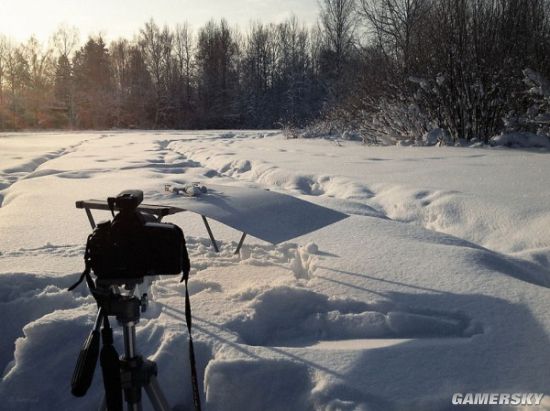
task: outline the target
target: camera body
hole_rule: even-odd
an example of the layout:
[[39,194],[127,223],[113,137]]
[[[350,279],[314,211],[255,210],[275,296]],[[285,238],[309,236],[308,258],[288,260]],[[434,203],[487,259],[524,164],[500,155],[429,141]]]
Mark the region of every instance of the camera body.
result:
[[117,197],[107,199],[111,210],[118,209],[119,213],[112,220],[99,223],[88,239],[87,250],[89,263],[95,275],[102,280],[126,280],[137,279],[147,276],[170,274],[188,273],[190,268],[189,259],[182,230],[176,225],[169,223],[159,223],[152,214],[140,212],[137,208],[143,199],[143,192],[136,190],[122,191]]

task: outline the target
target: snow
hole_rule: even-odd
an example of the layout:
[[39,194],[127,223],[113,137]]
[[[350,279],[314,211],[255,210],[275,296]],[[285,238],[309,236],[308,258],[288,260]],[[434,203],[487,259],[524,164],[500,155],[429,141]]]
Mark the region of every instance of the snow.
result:
[[502,146],[518,148],[541,148],[550,149],[550,137],[543,135],[539,135],[525,131],[523,132],[514,132],[504,133],[490,139],[490,143],[495,146]]
[[[291,196],[267,190],[209,184],[205,193],[189,195],[161,192],[152,195],[150,201],[156,204],[163,204],[194,212],[222,223],[230,227],[274,244],[300,236],[336,222],[347,217],[347,215]],[[278,221],[275,226],[272,221]]]
[[422,137],[423,144],[428,146],[432,146],[438,144],[448,144],[452,141],[447,131],[441,128],[435,128],[425,133]]
[[[147,203],[168,185],[190,182],[239,188],[269,189],[350,215],[343,220],[275,246],[249,236],[238,256],[233,253],[241,234],[215,221],[211,225],[222,248],[215,254],[199,215],[184,212],[165,219],[183,227],[192,264],[190,287],[200,386],[205,410],[448,410],[454,392],[548,392],[550,377],[550,307],[547,296],[550,283],[550,164],[547,152],[490,148],[424,147],[370,147],[347,141],[337,145],[327,140],[287,140],[275,131],[132,132],[0,134],[0,319],[2,323],[0,365],[4,370],[0,387],[2,409],[95,410],[103,394],[99,369],[85,399],[71,397],[70,380],[78,352],[94,321],[94,302],[83,286],[72,293],[65,290],[82,272],[84,244],[90,229],[84,213],[73,206],[76,200],[111,196],[129,188],[143,189]],[[176,276],[162,276],[149,287],[150,305],[137,326],[138,351],[158,363],[160,384],[174,409],[192,409],[182,284]],[[116,345],[122,351],[120,327],[116,327]],[[97,212],[98,219],[110,217],[107,212]],[[547,400],[537,409],[550,409]],[[278,221],[270,221],[276,231]]]

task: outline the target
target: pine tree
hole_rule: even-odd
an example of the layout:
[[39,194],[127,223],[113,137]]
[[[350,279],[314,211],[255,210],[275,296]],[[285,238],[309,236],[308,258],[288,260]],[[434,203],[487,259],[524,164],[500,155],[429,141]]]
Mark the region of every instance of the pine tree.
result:
[[113,123],[112,113],[114,104],[112,70],[111,70],[109,54],[103,40],[100,35],[97,39],[90,38],[82,49],[76,53],[73,64],[74,68],[75,98],[75,103],[77,123],[79,127],[90,128],[100,128],[111,127]]

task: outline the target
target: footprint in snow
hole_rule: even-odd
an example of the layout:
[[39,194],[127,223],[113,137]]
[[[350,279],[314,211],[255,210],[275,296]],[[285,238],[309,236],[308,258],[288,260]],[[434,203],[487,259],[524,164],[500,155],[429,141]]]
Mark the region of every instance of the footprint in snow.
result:
[[303,288],[280,286],[268,290],[258,295],[249,303],[248,310],[226,324],[229,329],[237,333],[245,344],[257,346],[307,346],[323,341],[368,339],[446,338],[444,337],[466,338],[478,333],[479,329],[476,323],[461,313],[436,311],[427,309],[401,306],[390,301],[381,301],[369,303],[351,299],[332,298]]

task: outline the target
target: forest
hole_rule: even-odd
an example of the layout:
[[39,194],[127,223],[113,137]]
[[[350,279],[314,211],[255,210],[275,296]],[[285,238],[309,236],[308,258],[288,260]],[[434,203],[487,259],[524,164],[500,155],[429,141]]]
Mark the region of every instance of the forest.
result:
[[254,129],[283,128],[289,136],[334,135],[375,143],[400,140],[415,140],[428,131],[438,129],[451,140],[482,141],[504,131],[523,130],[548,136],[550,120],[550,26],[550,0],[320,0],[317,24],[307,26],[293,17],[279,23],[252,22],[246,29],[231,26],[230,22],[213,20],[198,28],[192,28],[182,15],[182,24],[173,27],[161,26],[153,20],[146,21],[133,38],[121,38],[108,43],[100,34],[81,40],[77,28],[66,25],[60,26],[46,45],[33,38],[19,44],[0,33],[0,130],[39,129],[210,129],[241,128]]

